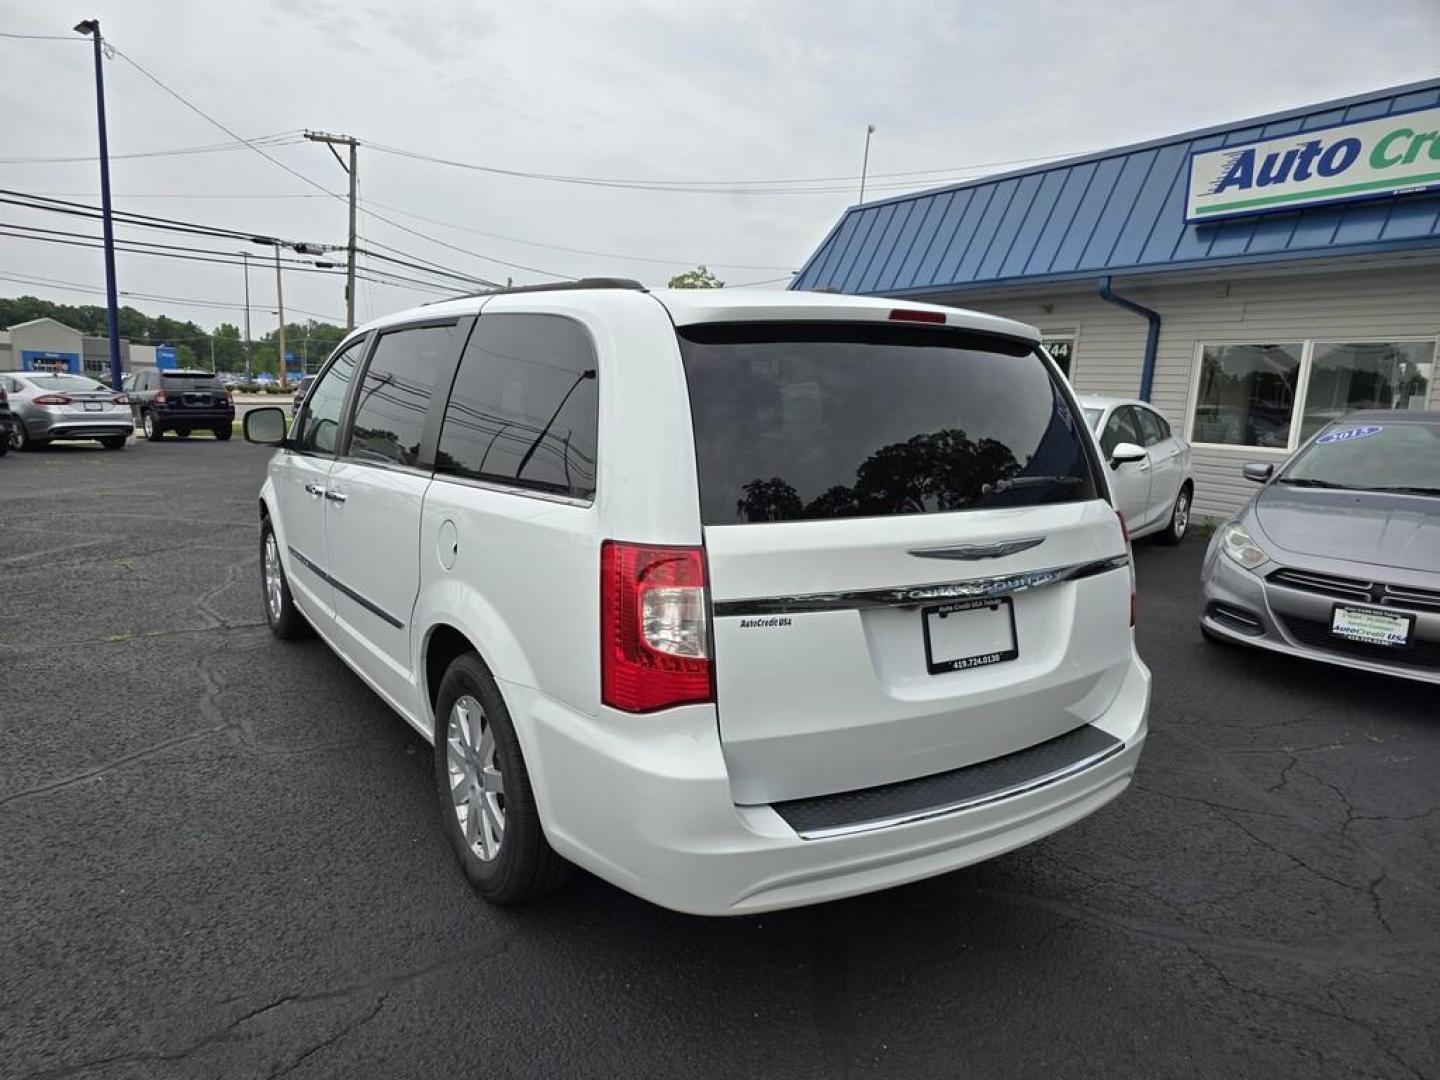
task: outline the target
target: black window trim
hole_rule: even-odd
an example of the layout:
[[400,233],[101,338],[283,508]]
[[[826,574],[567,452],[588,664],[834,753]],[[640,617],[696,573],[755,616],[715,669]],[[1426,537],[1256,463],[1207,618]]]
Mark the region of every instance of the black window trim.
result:
[[[432,453],[431,466],[435,479],[501,493],[582,507],[591,507],[596,503],[600,481],[600,463],[603,453],[604,426],[601,421],[599,383],[601,376],[600,350],[594,334],[585,322],[571,314],[550,311],[502,309],[493,313],[492,317],[500,315],[546,316],[564,319],[580,329],[589,343],[597,382],[596,467],[595,490],[588,499],[552,490],[549,485],[517,479],[508,480],[490,479],[448,472],[437,468]],[[435,443],[431,451],[437,449],[445,412],[448,408],[460,367],[469,344],[469,338],[485,313],[483,307],[468,334],[451,372],[435,432]]]
[[[435,452],[448,391],[441,402],[441,389],[451,385],[478,316],[465,315],[418,319],[377,328],[370,333],[343,407],[341,428],[337,434],[337,453],[333,455],[335,461],[392,471],[428,476],[434,475]],[[415,466],[358,457],[349,453],[351,435],[361,387],[383,336],[404,331],[440,327],[453,327],[458,343],[440,365],[428,405]]]
[[[360,345],[360,350],[355,363],[357,372],[366,361],[373,343],[374,334],[367,331],[341,341],[316,376],[317,383],[329,372],[339,358],[353,346]],[[292,421],[291,432],[285,447],[291,452],[301,456],[334,460],[338,454],[303,448],[299,442],[304,420],[309,414],[309,394]],[[340,417],[336,446],[341,446],[340,437],[348,433],[348,417],[357,380],[352,378],[351,384],[341,402]]]

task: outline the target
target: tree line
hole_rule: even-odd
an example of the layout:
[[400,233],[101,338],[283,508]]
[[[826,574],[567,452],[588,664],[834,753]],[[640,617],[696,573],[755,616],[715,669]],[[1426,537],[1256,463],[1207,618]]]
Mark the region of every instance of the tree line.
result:
[[[134,344],[175,346],[178,366],[237,372],[246,370],[246,348],[240,328],[230,323],[221,323],[211,332],[190,320],[176,320],[164,315],[152,316],[128,305],[119,309],[120,336]],[[0,329],[39,318],[51,318],[88,336],[106,336],[106,308],[98,305],[67,305],[30,296],[0,299]],[[293,356],[292,370],[298,370],[306,360],[306,369],[314,371],[346,334],[344,327],[322,321],[310,320],[303,323],[286,323],[286,350]],[[251,340],[249,351],[251,372],[279,373],[277,333],[273,330]]]

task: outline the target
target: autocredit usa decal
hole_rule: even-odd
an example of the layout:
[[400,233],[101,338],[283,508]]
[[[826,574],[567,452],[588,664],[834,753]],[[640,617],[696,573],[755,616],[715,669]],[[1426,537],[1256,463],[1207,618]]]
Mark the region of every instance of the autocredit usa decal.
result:
[[1318,445],[1326,445],[1337,443],[1347,442],[1372,436],[1384,431],[1382,426],[1369,425],[1340,430],[1332,431],[1320,436],[1316,441]]
[[1345,200],[1382,197],[1440,187],[1440,108],[1430,108],[1191,154],[1185,220],[1195,222]]

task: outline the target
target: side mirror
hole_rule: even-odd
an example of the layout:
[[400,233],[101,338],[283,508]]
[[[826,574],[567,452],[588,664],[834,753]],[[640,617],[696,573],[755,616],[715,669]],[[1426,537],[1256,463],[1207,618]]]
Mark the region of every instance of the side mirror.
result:
[[1144,448],[1136,444],[1128,442],[1121,442],[1115,446],[1110,455],[1110,462],[1112,469],[1124,464],[1142,461],[1146,459],[1147,453]]
[[1242,474],[1246,480],[1258,483],[1267,483],[1274,473],[1276,466],[1272,463],[1252,463],[1245,463],[1242,468]]
[[249,442],[260,445],[277,446],[283,445],[286,439],[287,420],[283,409],[279,407],[267,406],[252,409],[244,414],[242,425],[244,438]]

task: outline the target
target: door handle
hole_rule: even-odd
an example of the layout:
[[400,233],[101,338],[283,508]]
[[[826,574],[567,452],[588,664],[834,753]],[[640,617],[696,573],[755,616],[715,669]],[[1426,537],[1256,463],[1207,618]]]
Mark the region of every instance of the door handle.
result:
[[310,494],[316,496],[327,495],[327,490],[323,487],[313,483],[305,483],[305,491]]
[[1142,472],[1149,471],[1151,466],[1148,462],[1140,464],[1138,471]]
[[348,499],[345,494],[331,490],[325,490],[324,497],[328,500],[337,503],[343,503]]

